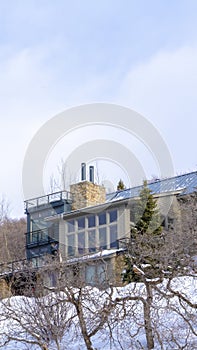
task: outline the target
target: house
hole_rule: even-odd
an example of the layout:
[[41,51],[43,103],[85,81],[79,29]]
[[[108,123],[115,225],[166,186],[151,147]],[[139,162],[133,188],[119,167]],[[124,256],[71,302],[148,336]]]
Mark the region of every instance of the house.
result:
[[[133,215],[135,203],[139,196],[142,186],[132,188],[107,194],[104,187],[94,183],[94,167],[89,167],[89,180],[86,179],[86,165],[82,162],[81,175],[81,181],[70,186],[70,192],[63,191],[25,201],[25,209],[27,217],[26,251],[27,259],[31,261],[33,266],[40,267],[44,265],[46,256],[57,257],[69,267],[69,272],[76,276],[76,272],[80,265],[80,272],[87,284],[94,284],[106,281],[106,271],[108,276],[119,284],[121,283],[122,258],[124,250],[121,244],[122,239],[130,236],[130,228],[134,219]],[[196,238],[197,232],[197,200],[197,171],[169,178],[149,182],[148,186],[157,199],[164,230],[171,232],[181,230],[187,235],[187,230],[191,230]]]

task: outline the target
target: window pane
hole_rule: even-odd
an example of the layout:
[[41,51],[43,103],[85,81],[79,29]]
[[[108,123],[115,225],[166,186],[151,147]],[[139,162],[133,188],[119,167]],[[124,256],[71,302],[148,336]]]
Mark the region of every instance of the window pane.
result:
[[110,248],[118,248],[117,235],[117,225],[112,225],[114,226],[110,226]]
[[35,231],[37,232],[33,232],[32,235],[32,243],[37,243],[38,241],[38,232],[40,231]]
[[117,210],[112,210],[114,211],[110,211],[109,214],[110,223],[116,221],[117,221]]
[[42,230],[40,229],[45,229],[47,227],[47,223],[41,218],[34,218],[36,219],[31,219],[31,230],[33,231]]
[[95,216],[89,216],[88,219],[88,227],[95,227]]
[[99,245],[101,249],[107,249],[107,242],[106,229],[104,226],[103,228],[99,228]]
[[48,241],[48,231],[46,228],[45,230],[41,230],[37,232],[38,234],[38,240],[41,241]]
[[131,222],[135,222],[135,212],[132,208],[132,210],[130,210],[130,220]]
[[72,234],[67,237],[68,247],[68,256],[73,256],[75,251],[75,236],[76,235]]
[[71,220],[67,221],[67,223],[68,233],[73,232],[75,231],[74,220]]
[[89,252],[95,252],[96,250],[96,231],[94,230],[90,230],[88,233],[88,240]]
[[83,217],[77,220],[78,222],[78,230],[86,228],[85,227],[85,217]]
[[103,264],[98,264],[97,267],[97,279],[99,283],[100,284],[104,283],[106,280],[106,276],[105,265]]
[[40,267],[44,266],[44,261],[42,257],[37,257],[37,267]]
[[58,242],[59,238],[59,223],[55,223],[50,226],[52,227],[49,227],[48,232],[49,238],[53,240],[57,240]]
[[94,265],[87,265],[85,268],[85,273],[86,283],[92,285],[94,284],[96,272],[96,266]]
[[48,282],[50,287],[56,287],[57,285],[57,274],[54,272],[49,272]]
[[80,254],[84,254],[85,252],[85,232],[80,232],[78,235],[78,253]]
[[99,217],[99,225],[103,225],[106,224],[106,213],[102,213],[98,215]]

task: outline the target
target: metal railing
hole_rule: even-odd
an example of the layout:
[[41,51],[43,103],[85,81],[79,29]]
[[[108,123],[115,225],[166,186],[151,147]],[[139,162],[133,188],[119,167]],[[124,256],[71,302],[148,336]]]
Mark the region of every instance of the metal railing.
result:
[[58,233],[54,232],[50,232],[48,228],[44,228],[46,229],[38,230],[34,231],[25,233],[26,237],[26,245],[36,245],[49,243],[58,240]]
[[47,205],[53,202],[64,200],[71,200],[71,193],[68,191],[64,190],[64,191],[55,192],[50,194],[29,199],[25,201],[24,202],[25,206],[25,210],[28,211],[29,209],[43,205]]
[[0,266],[0,277],[7,276],[19,271],[23,271],[28,268],[31,267],[32,267],[32,265],[31,261],[26,259],[21,259],[23,260],[19,260],[10,262],[1,263]]

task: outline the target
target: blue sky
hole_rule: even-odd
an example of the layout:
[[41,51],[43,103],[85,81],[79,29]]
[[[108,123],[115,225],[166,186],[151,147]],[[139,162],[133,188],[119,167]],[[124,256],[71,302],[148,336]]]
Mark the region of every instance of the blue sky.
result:
[[69,107],[92,102],[104,102],[115,103],[132,108],[144,116],[155,125],[166,142],[171,152],[175,169],[177,173],[195,170],[197,166],[196,154],[197,70],[197,0],[169,0],[87,1],[17,0],[0,1],[0,118],[1,126],[0,130],[1,156],[0,193],[5,195],[11,203],[13,215],[23,215],[21,176],[23,160],[29,142],[39,128],[53,116]]

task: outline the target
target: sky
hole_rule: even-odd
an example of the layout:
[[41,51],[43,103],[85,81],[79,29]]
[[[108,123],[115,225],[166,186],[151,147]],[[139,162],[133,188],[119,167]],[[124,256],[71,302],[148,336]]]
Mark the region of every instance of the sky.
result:
[[0,195],[5,197],[10,203],[11,215],[19,217],[23,215],[22,167],[28,144],[42,125],[59,113],[69,108],[83,104],[99,102],[112,103],[131,108],[141,114],[157,128],[170,150],[176,174],[197,170],[196,147],[197,77],[197,0],[159,0],[98,1],[86,0],[82,1],[24,0],[1,0],[0,5],[0,150],[1,154]]

